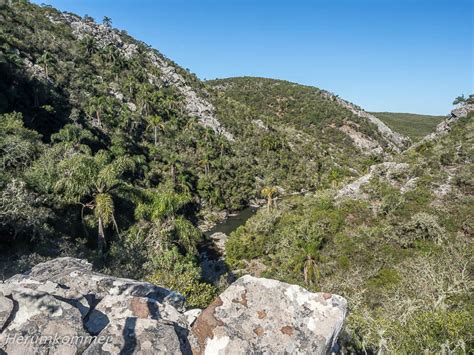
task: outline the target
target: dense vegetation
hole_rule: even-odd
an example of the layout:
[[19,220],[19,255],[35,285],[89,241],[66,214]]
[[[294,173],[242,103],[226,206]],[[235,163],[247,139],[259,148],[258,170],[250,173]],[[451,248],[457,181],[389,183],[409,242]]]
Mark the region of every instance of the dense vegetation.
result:
[[[89,16],[79,20],[91,32],[79,37],[59,11],[19,1],[0,8],[0,270],[2,279],[45,259],[65,255],[87,258],[99,269],[115,275],[147,280],[184,293],[188,306],[205,307],[224,283],[209,284],[202,280],[198,251],[204,236],[198,227],[204,222],[215,221],[218,212],[238,210],[256,199],[267,206],[232,235],[228,243],[228,263],[236,269],[300,284],[310,289],[340,293],[349,299],[351,311],[343,340],[349,350],[373,352],[381,350],[408,352],[449,350],[466,351],[472,347],[472,301],[469,281],[473,209],[473,114],[462,120],[447,137],[426,143],[395,157],[376,127],[337,103],[337,97],[319,89],[276,80],[256,78],[239,78],[202,82],[148,46],[113,28],[108,17],[99,26]],[[378,163],[390,158],[409,167],[392,176],[374,175],[358,199],[336,198],[337,192],[346,183],[366,173],[371,165]],[[234,139],[202,125],[201,116],[189,114],[187,91],[212,103],[219,123]],[[347,126],[382,146],[384,150],[381,154],[360,150],[341,127]],[[179,89],[155,62],[158,57],[185,81],[186,92]],[[296,191],[315,191],[305,196],[284,197]],[[421,125],[404,132],[419,137]],[[459,97],[456,104],[468,104],[472,98]]]
[[[201,282],[197,250],[203,236],[197,226],[204,221],[213,221],[219,211],[240,209],[256,198],[264,187],[279,186],[288,192],[325,187],[339,183],[365,169],[379,157],[360,155],[355,159],[348,154],[355,149],[350,139],[334,127],[352,114],[327,97],[320,96],[311,107],[317,117],[307,126],[303,117],[300,124],[278,121],[223,93],[208,88],[194,76],[146,45],[112,28],[109,17],[100,26],[90,17],[80,18],[71,14],[63,15],[52,7],[32,5],[25,1],[1,6],[0,49],[0,112],[1,116],[0,157],[3,166],[0,175],[1,204],[0,213],[1,273],[6,277],[45,258],[61,255],[75,255],[95,260],[97,267],[121,276],[149,279],[184,292],[190,305],[204,305],[213,296],[214,288]],[[213,102],[219,122],[235,137],[233,141],[200,124],[201,117],[189,114],[187,98],[155,62],[159,59],[185,80],[186,90]],[[76,27],[89,29],[79,36],[69,21],[75,21]],[[368,133],[376,133],[371,125],[359,120]]]
[[448,135],[436,141],[428,141],[396,158],[397,168],[387,174],[374,174],[355,196],[344,197],[336,190],[330,189],[311,195],[283,200],[276,207],[263,209],[232,234],[227,246],[228,261],[235,269],[303,285],[310,289],[341,294],[349,300],[350,311],[343,340],[348,351],[367,352],[387,351],[391,353],[453,352],[465,353],[473,349],[473,313],[471,272],[473,267],[472,225],[474,200],[474,111],[466,118],[462,119]]
[[385,123],[393,130],[401,133],[411,138],[415,142],[434,131],[436,127],[442,120],[446,118],[445,116],[440,116],[424,115],[408,113],[378,112],[373,112],[374,115]]
[[348,113],[347,109],[335,103],[337,96],[314,87],[301,85],[282,80],[248,77],[239,77],[226,79],[208,81],[207,84],[225,93],[225,95],[251,108],[253,112],[263,115],[264,122],[269,121],[276,124],[289,126],[309,134],[324,144],[322,149],[326,151],[332,147],[342,149],[352,149],[352,144],[348,143],[346,147],[340,145],[345,141],[350,142],[349,138],[334,128],[341,126],[349,121],[356,125],[359,131],[374,139],[378,140],[382,145],[386,145],[375,126],[370,124],[367,120]]

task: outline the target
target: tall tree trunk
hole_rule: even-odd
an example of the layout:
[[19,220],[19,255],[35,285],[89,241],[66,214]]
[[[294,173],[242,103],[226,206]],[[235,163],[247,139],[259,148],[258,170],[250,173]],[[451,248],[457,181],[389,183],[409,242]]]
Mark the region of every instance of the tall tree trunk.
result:
[[101,128],[101,125],[100,114],[98,110],[96,112],[96,116],[99,128],[100,126]]
[[154,128],[154,145],[157,146],[157,132],[158,128],[156,125]]
[[175,167],[173,163],[171,166],[171,171],[172,179],[174,183],[175,184],[176,184],[175,171]]
[[101,217],[99,217],[98,222],[98,248],[101,254],[105,253],[104,252],[105,246],[105,235],[103,226],[103,222]]

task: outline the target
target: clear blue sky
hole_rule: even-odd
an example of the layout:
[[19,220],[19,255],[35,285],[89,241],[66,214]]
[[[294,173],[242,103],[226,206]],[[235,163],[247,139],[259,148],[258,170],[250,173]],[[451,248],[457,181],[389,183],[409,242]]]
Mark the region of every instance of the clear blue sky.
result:
[[59,9],[92,16],[100,22],[105,14],[112,18],[114,26],[153,46],[180,65],[189,69],[203,79],[208,79],[247,75],[277,78],[327,89],[371,111],[392,111],[437,114],[446,114],[451,108],[451,102],[456,95],[474,93],[473,21],[474,1],[469,0],[227,0],[44,0],[35,2],[50,4]]

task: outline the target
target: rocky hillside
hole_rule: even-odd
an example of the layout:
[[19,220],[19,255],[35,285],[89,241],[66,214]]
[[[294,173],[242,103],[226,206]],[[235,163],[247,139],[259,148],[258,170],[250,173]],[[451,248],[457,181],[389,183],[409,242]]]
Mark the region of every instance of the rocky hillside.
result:
[[401,133],[411,138],[413,142],[415,142],[421,139],[425,136],[433,132],[438,124],[443,121],[446,117],[442,116],[425,115],[408,113],[382,112],[373,112],[372,114],[377,117],[393,130]]
[[[373,163],[398,150],[401,140],[359,109],[325,92],[301,87],[294,91],[304,108],[303,115],[293,115],[295,101],[291,101],[288,115],[282,120],[273,112],[234,95],[228,90],[204,83],[149,46],[112,27],[109,19],[100,24],[91,19],[24,2],[14,2],[9,6],[1,5],[0,50],[0,155],[3,169],[0,173],[2,251],[7,251],[0,261],[0,271],[6,276],[46,257],[61,255],[79,255],[95,258],[97,249],[107,256],[98,263],[129,276],[166,278],[168,266],[158,263],[160,253],[166,253],[171,260],[181,259],[195,280],[200,278],[195,258],[202,236],[198,227],[209,226],[230,211],[237,210],[262,197],[261,190],[276,191],[283,195],[338,185],[361,174]],[[263,88],[256,94],[272,96],[269,88]],[[146,248],[149,244],[160,247]]]
[[[395,132],[375,116],[327,91],[276,80],[245,77],[204,82],[154,49],[112,26],[111,19],[96,20],[21,1],[12,1],[0,6],[0,278],[0,341],[7,341],[12,334],[103,335],[112,342],[82,344],[82,349],[54,344],[57,353],[183,352],[278,352],[326,353],[334,344],[346,312],[345,296],[349,311],[341,343],[347,351],[373,353],[463,352],[472,348],[471,261],[473,172],[472,97],[459,97],[461,106],[431,134],[406,150],[411,140]],[[225,216],[250,204],[267,205],[229,237],[215,238],[223,252],[204,266],[203,257],[212,241],[202,233]],[[202,275],[213,261],[233,271],[211,281]],[[13,354],[11,342],[2,344]],[[34,350],[21,347],[20,354]]]
[[[309,132],[334,148],[339,146],[345,135],[352,144],[366,154],[387,154],[391,152],[398,152],[411,144],[409,139],[392,130],[376,117],[357,106],[327,91],[280,80],[248,77],[242,77],[208,81],[207,83],[218,91],[226,93],[225,95],[246,105],[256,112],[270,117],[275,125],[287,125],[301,132]],[[340,132],[344,133],[341,138]]]
[[473,348],[472,328],[473,320],[471,296],[473,284],[470,275],[473,265],[473,252],[474,144],[474,111],[472,105],[467,104],[454,110],[448,118],[440,124],[435,132],[393,159],[373,165],[366,174],[344,186],[282,201],[275,208],[263,209],[229,237],[226,245],[227,261],[233,268],[242,272],[303,285],[313,291],[323,290],[340,294],[348,299],[349,314],[342,341],[343,347],[350,352],[370,352],[407,353],[438,352],[467,353]]
[[334,346],[346,313],[346,302],[342,297],[325,293],[311,293],[298,286],[290,285],[274,280],[256,278],[249,276],[242,277],[226,290],[205,310],[184,308],[184,298],[176,292],[147,283],[111,277],[92,271],[92,265],[83,260],[70,258],[61,258],[37,265],[26,274],[16,275],[0,285],[0,349],[7,354],[28,354],[39,353],[58,354],[210,354],[278,353],[282,352],[295,353],[328,354]]

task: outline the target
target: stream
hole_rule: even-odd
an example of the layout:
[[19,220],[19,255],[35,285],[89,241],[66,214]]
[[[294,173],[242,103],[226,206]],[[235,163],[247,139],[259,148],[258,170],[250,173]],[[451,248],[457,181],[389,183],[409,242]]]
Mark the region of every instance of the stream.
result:
[[203,233],[208,237],[215,233],[221,232],[229,235],[240,226],[244,224],[251,217],[255,214],[259,207],[247,207],[233,214],[228,216],[225,220],[217,224],[212,228],[208,231]]
[[[203,234],[206,236],[206,241],[198,248],[200,264],[202,271],[202,276],[204,280],[215,284],[219,281],[220,277],[229,271],[221,251],[217,246],[215,242],[211,237],[214,233],[223,233],[228,236],[239,227],[245,224],[245,222],[257,212],[258,208],[256,207],[247,207],[234,214],[230,215],[223,221],[217,224],[208,231]],[[227,275],[228,281],[232,281],[233,276],[231,272]]]

